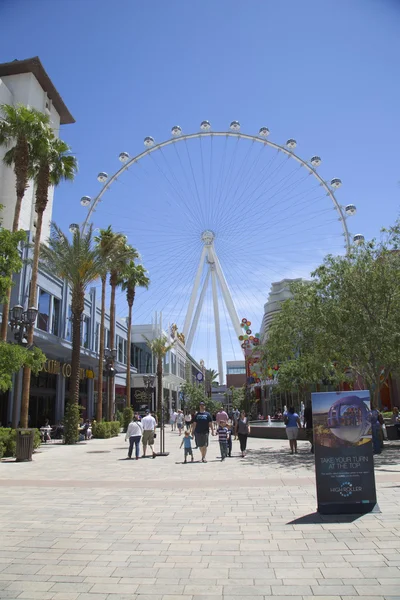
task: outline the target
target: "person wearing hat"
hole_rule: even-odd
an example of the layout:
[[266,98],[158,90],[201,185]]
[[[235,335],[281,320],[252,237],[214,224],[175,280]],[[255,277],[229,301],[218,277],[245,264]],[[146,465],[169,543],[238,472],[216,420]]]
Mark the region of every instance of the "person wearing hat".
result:
[[213,421],[210,413],[205,410],[205,403],[202,401],[199,406],[199,412],[194,416],[193,422],[192,435],[195,435],[196,442],[200,450],[202,458],[203,463],[207,462],[206,459],[209,435],[209,430],[213,436],[214,434],[213,425]]
[[141,423],[143,430],[142,442],[143,446],[143,459],[146,455],[147,445],[149,445],[153,458],[155,458],[156,454],[154,451],[154,441],[156,424],[156,420],[151,414],[149,409],[146,409],[146,416],[142,419]]

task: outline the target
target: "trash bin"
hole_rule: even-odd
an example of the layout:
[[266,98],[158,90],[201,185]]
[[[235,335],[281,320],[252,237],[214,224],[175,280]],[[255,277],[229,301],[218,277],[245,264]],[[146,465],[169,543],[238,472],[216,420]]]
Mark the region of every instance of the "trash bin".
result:
[[16,462],[31,461],[34,449],[34,445],[35,429],[16,429]]

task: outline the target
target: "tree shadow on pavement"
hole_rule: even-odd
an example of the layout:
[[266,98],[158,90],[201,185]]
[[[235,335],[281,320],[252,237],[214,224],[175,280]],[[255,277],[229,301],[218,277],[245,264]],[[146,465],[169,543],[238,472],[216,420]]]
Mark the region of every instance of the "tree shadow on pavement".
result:
[[301,467],[311,471],[314,471],[314,455],[309,450],[305,451],[301,451],[297,454],[291,455],[289,449],[278,449],[271,447],[254,450],[249,450],[245,459],[245,464],[255,466],[267,466],[278,469],[283,467],[287,471],[297,471]]

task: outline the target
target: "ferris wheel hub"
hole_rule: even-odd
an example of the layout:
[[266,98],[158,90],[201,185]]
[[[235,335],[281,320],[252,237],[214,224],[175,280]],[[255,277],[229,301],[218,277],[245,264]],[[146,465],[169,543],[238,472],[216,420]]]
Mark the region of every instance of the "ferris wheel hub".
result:
[[203,243],[207,246],[210,246],[213,242],[215,238],[215,233],[211,230],[204,230],[201,235],[201,239]]

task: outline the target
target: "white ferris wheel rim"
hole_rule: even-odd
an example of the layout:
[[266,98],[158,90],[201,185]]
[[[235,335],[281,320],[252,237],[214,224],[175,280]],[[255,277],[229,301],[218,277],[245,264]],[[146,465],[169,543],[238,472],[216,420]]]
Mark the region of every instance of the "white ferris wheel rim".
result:
[[208,130],[176,136],[148,147],[142,152],[135,155],[124,162],[121,167],[112,175],[106,181],[97,196],[92,199],[88,206],[88,213],[82,227],[84,233],[96,208],[105,193],[118,178],[134,164],[154,152],[170,145],[186,140],[207,137],[230,137],[238,139],[244,139],[265,145],[285,154],[296,161],[308,170],[325,190],[327,195],[331,200],[339,216],[338,220],[341,222],[345,243],[346,251],[349,252],[351,248],[350,234],[348,230],[344,208],[338,201],[335,196],[333,189],[329,185],[318,173],[309,161],[305,160],[288,148],[284,146],[260,136],[245,133],[238,131],[216,131]]

